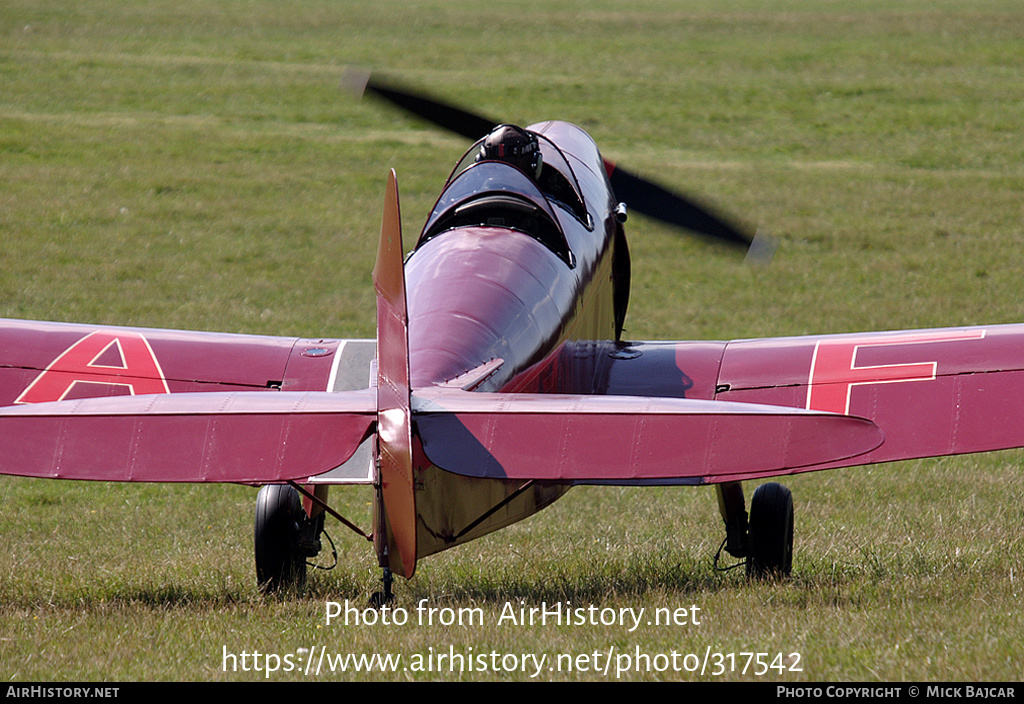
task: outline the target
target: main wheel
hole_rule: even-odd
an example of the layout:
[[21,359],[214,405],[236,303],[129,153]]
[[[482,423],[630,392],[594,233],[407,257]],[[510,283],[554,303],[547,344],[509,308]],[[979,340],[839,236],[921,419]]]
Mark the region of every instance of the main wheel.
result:
[[267,593],[283,589],[302,586],[306,577],[306,557],[299,547],[301,527],[306,518],[298,491],[288,485],[264,485],[257,495],[254,533],[256,572],[259,585]]
[[789,489],[779,483],[767,483],[758,487],[752,498],[749,517],[749,554],[747,560],[747,576],[756,579],[787,577],[791,574],[793,545],[794,515],[792,495]]

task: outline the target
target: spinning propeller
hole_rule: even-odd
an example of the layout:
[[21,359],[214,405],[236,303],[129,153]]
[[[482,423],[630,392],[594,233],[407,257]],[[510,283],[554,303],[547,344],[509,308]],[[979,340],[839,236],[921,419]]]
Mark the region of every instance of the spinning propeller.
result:
[[[747,259],[759,262],[768,262],[774,252],[775,244],[773,240],[760,232],[753,234],[731,223],[707,207],[634,173],[606,159],[605,166],[613,190],[617,198],[626,203],[629,208],[673,226],[699,234],[715,241],[743,248],[747,253]],[[408,112],[467,139],[476,140],[487,134],[501,122],[396,86],[380,79],[371,73],[349,69],[342,80],[343,85],[359,95],[368,92]]]

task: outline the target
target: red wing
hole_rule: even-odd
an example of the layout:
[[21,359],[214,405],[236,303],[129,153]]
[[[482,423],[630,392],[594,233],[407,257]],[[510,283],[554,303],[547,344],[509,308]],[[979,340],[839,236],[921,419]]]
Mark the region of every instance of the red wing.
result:
[[[135,481],[222,481],[259,483],[309,477],[337,467],[356,450],[350,443],[365,438],[374,420],[375,404],[370,396],[331,393],[298,397],[290,392],[367,389],[374,346],[373,340],[319,340],[9,320],[0,320],[0,407],[0,441],[0,473],[84,479]],[[333,481],[369,481],[364,461],[331,475]]]
[[[996,326],[714,342],[639,343],[626,345],[592,344],[586,353],[577,346],[557,356],[563,392],[704,399],[849,415],[871,420],[884,433],[885,443],[867,453],[776,472],[780,474],[908,459],[1024,447],[1024,325]],[[739,479],[765,475],[753,471],[728,478]]]
[[336,354],[345,341],[317,341],[292,338],[98,326],[0,319],[0,406],[102,396],[215,391],[267,390],[326,390],[336,369]]
[[853,462],[826,463],[822,468],[998,450],[1024,446],[1024,325],[1010,325],[732,342],[726,347],[718,380],[717,399],[792,406],[869,417],[885,432],[886,443]]

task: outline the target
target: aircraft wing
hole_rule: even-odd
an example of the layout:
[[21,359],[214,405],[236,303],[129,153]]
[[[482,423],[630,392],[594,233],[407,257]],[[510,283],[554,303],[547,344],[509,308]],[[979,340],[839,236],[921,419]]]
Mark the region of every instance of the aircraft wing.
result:
[[[567,343],[545,367],[546,393],[473,394],[470,401],[443,394],[420,403],[420,428],[426,454],[440,466],[460,474],[582,483],[714,483],[881,462],[1024,447],[1024,325],[995,326],[709,342]],[[535,383],[528,375],[519,383],[524,391]],[[444,436],[462,438],[450,444]]]
[[[524,393],[536,385],[528,374],[499,393],[443,388],[413,390],[411,410],[425,456],[443,469],[468,476],[599,484],[717,483],[839,467],[1024,446],[1024,325],[999,326],[713,342],[575,343],[565,345],[548,361],[546,393]],[[5,321],[0,326],[0,401],[0,473],[141,481],[278,481],[310,477],[346,461],[373,431],[379,408],[373,391],[365,383],[374,341],[323,341]],[[361,350],[359,363],[345,362],[346,346]],[[143,456],[165,458],[144,467]]]
[[1024,325],[991,326],[737,341],[725,345],[714,396],[718,400],[774,404],[870,418],[886,435],[883,445],[851,462],[830,462],[808,470],[1024,447]]
[[[562,349],[553,364],[558,368],[556,392],[617,396],[673,398],[758,405],[854,417],[871,421],[884,434],[884,441],[871,451],[772,472],[786,474],[829,468],[1024,447],[1024,325],[993,326],[743,340],[720,342],[573,343]],[[764,472],[739,472],[731,474],[709,471],[701,480],[709,483],[767,476]],[[769,445],[772,439],[752,434],[741,441],[753,446]]]
[[[129,481],[266,482],[302,479],[336,468],[349,459],[370,432],[377,408],[368,388],[374,340],[321,340],[9,320],[0,320],[0,473],[64,478]],[[370,481],[364,461],[355,480]]]
[[[0,319],[0,406],[101,396],[214,391],[241,391],[252,390],[317,391],[332,390],[349,345],[368,341],[326,340],[87,325]],[[358,388],[365,388],[370,376],[367,367]]]

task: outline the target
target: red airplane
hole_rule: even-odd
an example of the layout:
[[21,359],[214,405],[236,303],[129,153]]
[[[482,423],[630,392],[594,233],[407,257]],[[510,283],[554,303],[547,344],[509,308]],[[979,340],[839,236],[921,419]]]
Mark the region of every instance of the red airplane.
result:
[[[590,136],[572,123],[542,122],[525,129],[492,121],[364,76],[360,87],[459,134],[483,136],[456,166],[404,264],[396,179],[389,175],[374,280],[377,296],[377,340],[299,339],[6,320],[0,326],[0,474],[85,480],[159,482],[228,482],[258,485],[255,530],[256,579],[268,591],[303,582],[307,560],[318,552],[327,512],[372,541],[384,576],[376,604],[392,598],[392,575],[412,577],[418,560],[521,520],[552,503],[575,485],[715,485],[726,534],[723,547],[755,577],[791,573],[794,505],[789,490],[777,483],[761,484],[746,509],[742,481],[825,469],[1024,446],[1024,326],[1013,325],[730,341],[645,342],[622,339],[631,276],[622,205],[721,241],[755,249],[761,242],[708,210],[604,160]],[[336,513],[327,502],[331,484],[367,484],[374,489],[374,525],[367,534]]]

